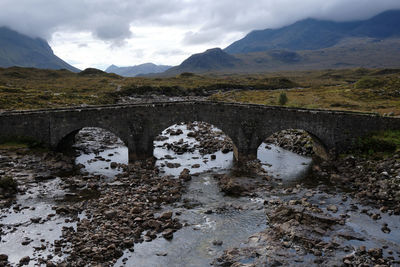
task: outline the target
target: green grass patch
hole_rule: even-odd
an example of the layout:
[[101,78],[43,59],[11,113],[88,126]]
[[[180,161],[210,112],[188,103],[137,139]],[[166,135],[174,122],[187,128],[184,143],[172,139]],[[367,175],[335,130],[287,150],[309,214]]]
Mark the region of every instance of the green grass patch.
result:
[[355,83],[355,88],[360,89],[364,89],[364,88],[368,89],[381,87],[381,86],[385,85],[385,81],[379,78],[371,77],[363,77]]
[[25,137],[8,137],[10,138],[1,139],[0,142],[0,149],[19,149],[23,148],[38,149],[44,149],[43,144],[31,138]]
[[365,137],[359,139],[355,142],[353,152],[364,155],[372,156],[381,155],[387,155],[385,156],[391,155],[396,151],[400,150],[400,130],[393,131],[386,131],[375,133]]

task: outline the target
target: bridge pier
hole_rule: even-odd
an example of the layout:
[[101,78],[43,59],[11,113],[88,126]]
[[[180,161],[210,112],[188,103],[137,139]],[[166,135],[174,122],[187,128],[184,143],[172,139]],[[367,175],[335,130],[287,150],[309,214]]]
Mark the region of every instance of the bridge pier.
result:
[[244,162],[257,159],[257,152],[258,148],[256,149],[238,149],[234,144],[233,149],[234,158],[238,164],[240,164]]
[[150,158],[153,157],[153,151],[139,151],[129,150],[128,148],[129,163],[133,163],[134,161],[141,160],[145,160]]
[[145,134],[141,134],[141,135],[132,136],[131,140],[128,141],[128,147],[129,163],[131,163],[137,160],[144,160],[153,157],[153,149],[154,151],[153,142],[153,138],[149,135]]

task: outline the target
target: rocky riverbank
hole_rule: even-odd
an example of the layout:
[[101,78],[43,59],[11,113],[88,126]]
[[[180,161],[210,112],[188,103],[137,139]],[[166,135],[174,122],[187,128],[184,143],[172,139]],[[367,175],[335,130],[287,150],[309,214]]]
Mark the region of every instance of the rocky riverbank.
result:
[[[315,173],[320,176],[328,179],[332,184],[350,192],[351,196],[358,199],[364,204],[379,208],[382,213],[387,213],[396,215],[400,215],[400,151],[384,159],[376,159],[350,155],[330,162],[326,162],[320,165],[314,167]],[[378,214],[371,214],[371,217],[378,218],[382,217]]]
[[313,146],[313,142],[312,138],[306,131],[302,130],[288,129],[290,130],[285,130],[275,133],[266,139],[264,143],[276,145],[300,155],[308,156],[310,157],[314,155]]
[[[60,194],[50,197],[53,203],[47,214],[41,214],[42,217],[27,217],[25,211],[38,209],[33,205],[23,205],[18,201],[18,197],[9,193],[2,188],[1,210],[2,218],[22,216],[26,222],[17,222],[11,225],[1,223],[0,239],[7,239],[8,235],[19,231],[24,232],[26,228],[33,224],[43,225],[58,219],[63,234],[51,243],[39,236],[40,241],[34,242],[34,237],[24,237],[21,242],[24,247],[39,242],[40,246],[34,245],[32,255],[22,257],[19,261],[22,265],[31,262],[52,266],[64,262],[71,266],[94,265],[100,263],[110,266],[121,256],[124,249],[132,249],[136,242],[150,241],[160,235],[167,239],[171,239],[174,232],[182,227],[178,220],[172,212],[164,212],[158,215],[161,207],[179,200],[183,189],[183,179],[173,179],[159,176],[152,160],[125,166],[125,171],[112,181],[107,181],[100,176],[84,175],[74,172],[74,166],[71,159],[60,154],[44,152],[33,152],[27,149],[17,149],[16,151],[4,150],[0,151],[2,156],[1,170],[3,175],[13,177],[16,183],[17,195],[29,195],[34,188],[42,186],[49,187],[48,181],[57,181],[56,187]],[[6,266],[10,255],[0,253],[0,266]],[[31,196],[39,199],[38,207],[46,191],[38,196]],[[63,173],[74,173],[59,177],[61,169]],[[41,256],[46,249],[48,252],[46,257]],[[62,221],[69,223],[63,227]]]
[[[175,154],[165,154],[157,160],[162,164],[155,164],[155,159],[127,164],[123,164],[98,156],[97,160],[109,168],[120,168],[121,172],[112,178],[77,171],[83,166],[75,166],[72,158],[57,153],[23,148],[0,150],[0,178],[11,177],[15,183],[5,182],[0,192],[0,266],[11,266],[37,263],[49,266],[94,266],[98,265],[107,266],[129,262],[127,254],[141,244],[150,244],[158,239],[173,241],[178,231],[199,231],[200,226],[188,224],[182,213],[202,204],[197,199],[182,198],[191,182],[202,175],[192,173],[217,160],[223,155],[232,151],[232,143],[223,133],[205,123],[190,123],[170,128],[157,138],[156,145]],[[229,172],[211,174],[218,189],[232,201],[237,198],[251,203],[232,204],[200,209],[201,217],[223,214],[234,207],[234,212],[246,212],[252,209],[265,213],[267,227],[263,231],[253,234],[242,246],[224,248],[224,253],[215,254],[214,266],[290,266],[294,265],[395,266],[400,264],[399,194],[400,190],[400,153],[385,159],[367,159],[360,157],[348,156],[332,162],[324,162],[314,165],[311,172],[304,179],[285,184],[279,177],[272,177],[257,160],[243,164]],[[107,152],[107,148],[123,144],[115,137],[100,130],[88,128],[78,134],[75,146],[79,154],[91,153],[95,154]],[[201,163],[180,167],[178,175],[172,176],[161,173],[162,169],[177,170],[178,157],[188,153],[196,153],[196,159]],[[300,147],[305,138],[302,132],[291,137],[278,137],[292,140],[289,146]],[[215,239],[208,250],[214,252],[226,241]],[[151,251],[159,257],[165,257],[169,252]],[[194,188],[190,193],[199,194],[202,188]],[[209,178],[205,178],[204,184],[210,184]],[[104,141],[98,143],[99,134]],[[27,255],[16,252],[26,250]],[[257,201],[257,205],[252,206],[251,201]],[[270,139],[274,144],[281,142]]]
[[264,203],[269,226],[265,231],[252,235],[243,247],[226,250],[223,255],[215,260],[214,264],[218,266],[284,266],[299,265],[348,266],[396,266],[400,264],[399,196],[400,188],[400,158],[398,153],[386,159],[367,159],[360,157],[350,156],[331,162],[324,162],[313,167],[313,175],[299,184],[287,187],[272,187],[271,196],[266,198]]

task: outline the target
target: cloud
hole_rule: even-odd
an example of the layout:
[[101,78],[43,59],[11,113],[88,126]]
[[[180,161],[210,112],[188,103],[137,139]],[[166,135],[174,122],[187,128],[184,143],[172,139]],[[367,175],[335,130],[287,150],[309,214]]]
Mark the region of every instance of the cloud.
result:
[[[279,27],[303,18],[312,17],[324,19],[345,20],[362,19],[388,9],[400,8],[400,0],[327,0],[323,1],[317,0],[252,0],[248,1],[236,0],[167,0],[73,0],[65,1],[43,0],[1,0],[0,5],[0,25],[5,25],[26,34],[48,38],[56,31],[89,31],[97,38],[108,41],[120,41],[131,37],[131,26],[151,25],[160,26],[171,26],[188,27],[188,32],[183,41],[186,45],[197,41],[205,42],[227,32],[234,31],[247,32],[257,28]],[[197,27],[198,31],[192,31]]]
[[[54,0],[0,0],[0,26],[6,26],[33,37],[41,37],[51,42],[54,50],[62,56],[68,57],[73,61],[79,61],[78,56],[85,60],[81,53],[74,50],[77,46],[69,46],[61,42],[66,40],[80,44],[90,43],[87,47],[96,46],[97,58],[103,54],[109,55],[108,61],[115,60],[113,55],[127,53],[133,57],[121,56],[116,61],[124,63],[128,60],[139,65],[139,60],[156,61],[165,64],[176,64],[186,56],[213,47],[225,47],[254,29],[278,28],[308,17],[341,21],[364,19],[389,9],[400,9],[400,0],[250,0],[246,1],[240,0],[79,0],[58,1]],[[156,53],[158,50],[167,51],[180,50],[176,55]],[[81,62],[80,66],[92,65],[94,60]],[[143,54],[131,52],[143,50]],[[87,50],[94,59],[95,54]],[[103,58],[101,65],[107,64]],[[119,49],[120,53],[114,53]]]

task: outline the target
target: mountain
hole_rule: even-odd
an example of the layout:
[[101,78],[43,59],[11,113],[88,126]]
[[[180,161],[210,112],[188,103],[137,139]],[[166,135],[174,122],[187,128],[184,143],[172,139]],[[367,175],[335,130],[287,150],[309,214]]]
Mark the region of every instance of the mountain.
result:
[[240,59],[239,59],[234,56],[230,55],[219,48],[212,48],[214,49],[209,49],[202,53],[192,55],[187,59],[183,61],[180,65],[172,68],[165,72],[165,74],[170,75],[185,72],[205,72],[219,70],[231,69],[236,67],[240,63]]
[[27,67],[31,67],[43,69],[66,69],[77,73],[80,70],[65,62],[54,54],[50,46],[45,40],[38,38],[34,38],[21,34],[6,27],[0,27],[0,67],[10,67],[14,66]]
[[373,38],[358,38],[354,37],[343,39],[337,44],[331,47],[315,50],[303,50],[299,51],[281,50],[277,49],[267,51],[246,53],[230,55],[220,49],[215,51],[217,55],[212,56],[207,51],[203,53],[191,56],[180,65],[172,68],[165,72],[158,75],[163,76],[173,76],[184,72],[203,73],[254,73],[284,71],[308,70],[363,67],[366,68],[400,68],[400,38],[390,38],[381,40]]
[[400,15],[400,10],[390,10],[363,21],[339,22],[319,20],[309,18],[278,29],[269,29],[250,32],[245,38],[235,42],[223,50],[216,48],[207,50],[203,53],[192,55],[181,64],[166,71],[161,75],[170,76],[185,72],[204,73],[210,72],[229,73],[256,73],[272,71],[309,70],[336,68],[355,68],[359,67],[372,68],[400,68]]
[[372,38],[383,39],[396,37],[400,37],[400,10],[391,10],[382,13],[367,20],[362,21],[344,22],[339,22],[310,19],[306,19],[278,29],[269,29],[253,31],[242,39],[235,42],[227,47],[224,51],[230,54],[235,54],[275,50],[289,50],[293,51],[308,50],[315,50],[327,48],[336,45],[341,41],[348,38]]
[[114,65],[109,66],[105,71],[109,73],[114,73],[122,76],[129,77],[134,77],[140,75],[155,73],[160,73],[165,71],[171,68],[173,66],[161,65],[156,65],[152,63],[146,63],[144,64],[127,67],[118,67]]
[[288,50],[274,50],[241,54],[237,54],[234,56],[241,60],[242,64],[229,72],[234,73],[245,73],[268,72],[285,71],[308,70],[348,68],[356,68],[360,67],[367,68],[400,68],[400,38],[391,38],[382,40],[378,40],[374,38],[348,38],[331,47],[317,50],[287,51]]

